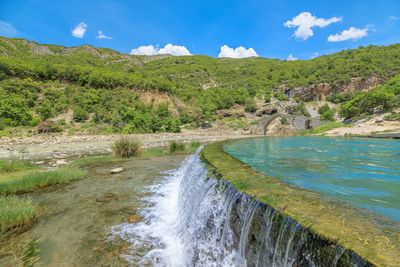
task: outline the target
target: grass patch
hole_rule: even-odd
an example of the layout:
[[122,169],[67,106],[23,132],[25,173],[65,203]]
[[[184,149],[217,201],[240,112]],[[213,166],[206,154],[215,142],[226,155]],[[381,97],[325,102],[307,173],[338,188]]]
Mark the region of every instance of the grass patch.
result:
[[25,160],[22,160],[10,159],[8,160],[0,160],[0,174],[9,173],[32,169],[37,168],[37,165],[34,164],[29,161]]
[[1,235],[8,231],[13,230],[32,224],[36,217],[37,205],[33,203],[30,199],[22,199],[15,196],[0,196],[0,241],[1,239]]
[[109,163],[115,161],[116,161],[120,160],[110,155],[102,155],[100,156],[90,156],[79,158],[73,160],[70,166],[79,168],[92,165],[103,164]]
[[246,129],[249,127],[250,123],[250,121],[245,118],[225,118],[221,120],[222,125],[234,130]]
[[127,137],[123,137],[115,141],[113,146],[113,150],[116,156],[123,158],[138,157],[140,156],[142,152],[142,148],[140,143],[139,142],[134,140]]
[[197,141],[192,141],[190,144],[190,148],[194,150],[194,151],[198,149],[196,148],[198,148],[202,145],[201,142]]
[[86,171],[71,167],[66,167],[51,171],[42,172],[38,171],[28,173],[20,177],[17,177],[13,179],[2,181],[0,181],[0,195],[5,195],[25,192],[46,187],[57,184],[62,184],[81,179],[86,175]]
[[342,122],[329,122],[316,127],[314,129],[298,131],[297,133],[300,135],[313,135],[322,134],[326,132],[337,128],[344,127],[350,127],[350,125],[347,125]]
[[179,152],[184,152],[186,151],[186,147],[184,143],[183,142],[173,141],[171,143],[170,141],[169,147],[169,151],[171,154]]

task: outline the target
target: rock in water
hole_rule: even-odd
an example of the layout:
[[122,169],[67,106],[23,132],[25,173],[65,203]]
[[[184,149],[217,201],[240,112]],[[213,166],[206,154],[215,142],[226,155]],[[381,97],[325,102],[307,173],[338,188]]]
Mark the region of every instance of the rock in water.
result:
[[124,168],[120,167],[116,168],[115,168],[110,171],[112,175],[113,174],[119,173],[124,171]]

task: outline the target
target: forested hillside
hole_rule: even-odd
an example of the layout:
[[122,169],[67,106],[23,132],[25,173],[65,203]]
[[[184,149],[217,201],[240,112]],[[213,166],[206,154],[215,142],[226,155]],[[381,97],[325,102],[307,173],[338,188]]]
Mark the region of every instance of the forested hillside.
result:
[[[197,124],[215,119],[216,111],[229,108],[237,104],[253,106],[254,99],[262,99],[268,101],[273,97],[282,100],[286,99],[287,89],[313,90],[313,86],[324,84],[334,86],[329,99],[337,99],[355,78],[362,81],[372,77],[380,84],[400,73],[400,44],[383,47],[372,46],[349,50],[311,60],[285,61],[261,58],[233,59],[218,59],[205,56],[186,56],[182,57],[164,56],[136,56],[124,54],[108,49],[86,46],[69,48],[53,45],[42,45],[22,39],[0,38],[0,128],[20,126],[34,126],[43,121],[71,112],[75,122],[88,122],[109,125],[115,131],[132,132],[142,132],[179,131],[181,124],[192,123]],[[342,112],[342,116],[352,116],[363,111],[351,111],[347,108]],[[350,100],[355,96],[353,91],[350,96],[344,100]],[[353,100],[350,105],[355,105],[358,100]],[[301,101],[301,94],[295,100]]]

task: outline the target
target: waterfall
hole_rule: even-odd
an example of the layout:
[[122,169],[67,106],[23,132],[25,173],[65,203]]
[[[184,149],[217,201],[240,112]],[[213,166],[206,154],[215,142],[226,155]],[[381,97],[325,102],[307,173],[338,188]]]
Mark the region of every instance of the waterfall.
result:
[[147,204],[141,209],[140,213],[144,220],[138,223],[125,223],[111,227],[110,240],[121,239],[130,243],[132,248],[123,256],[132,266],[169,266],[173,267],[200,266],[208,267],[217,266],[241,266],[334,266],[339,265],[364,266],[365,262],[356,254],[318,236],[310,232],[300,224],[269,206],[251,197],[236,190],[230,183],[223,179],[218,179],[208,176],[207,168],[199,156],[201,147],[196,153],[186,158],[178,169],[164,173],[162,179],[148,189],[150,195],[143,200]]

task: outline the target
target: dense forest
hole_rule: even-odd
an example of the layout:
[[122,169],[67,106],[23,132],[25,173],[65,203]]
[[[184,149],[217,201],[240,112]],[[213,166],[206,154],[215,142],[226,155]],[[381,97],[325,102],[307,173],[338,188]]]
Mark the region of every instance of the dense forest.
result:
[[[363,47],[309,60],[287,61],[262,58],[232,59],[218,59],[205,56],[136,56],[119,53],[110,49],[96,48],[89,45],[69,48],[55,45],[43,45],[22,39],[12,39],[0,37],[0,128],[20,126],[36,126],[41,122],[71,111],[74,123],[88,122],[109,125],[113,131],[121,131],[126,133],[147,132],[180,132],[180,125],[189,123],[198,124],[216,119],[216,111],[233,107],[235,105],[247,105],[246,110],[250,112],[254,111],[254,99],[262,99],[267,102],[273,97],[282,100],[288,99],[280,87],[290,88],[307,87],[323,83],[338,86],[348,83],[354,78],[378,77],[381,82],[390,81],[384,85],[368,93],[359,93],[353,94],[332,92],[329,100],[343,103],[339,114],[344,117],[355,117],[369,113],[373,108],[380,106],[385,110],[390,110],[399,105],[399,78],[392,78],[400,73],[400,45]],[[154,98],[145,100],[142,95],[147,92],[154,93]],[[169,100],[159,104],[157,97],[160,94]]]

